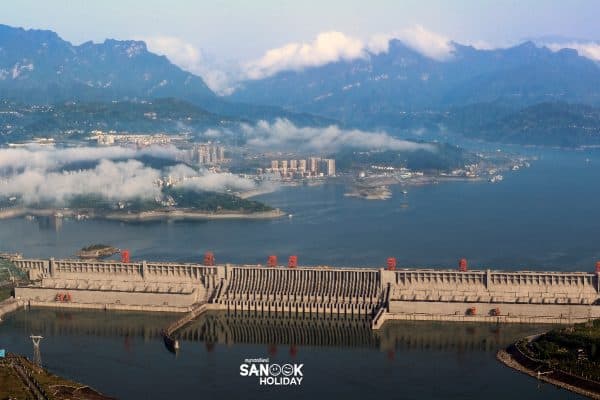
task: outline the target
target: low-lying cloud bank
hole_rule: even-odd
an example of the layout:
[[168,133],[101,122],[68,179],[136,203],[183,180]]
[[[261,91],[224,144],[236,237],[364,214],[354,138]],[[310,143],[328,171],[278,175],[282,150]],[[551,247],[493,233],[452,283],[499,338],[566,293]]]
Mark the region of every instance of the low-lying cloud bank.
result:
[[[159,155],[175,159],[179,153],[175,148],[138,150],[119,147],[96,148],[84,147],[65,149],[0,149],[0,187],[0,197],[19,196],[25,204],[38,204],[42,202],[50,202],[58,206],[64,205],[75,196],[86,195],[99,195],[110,201],[125,201],[138,198],[145,199],[153,199],[161,195],[161,190],[156,183],[161,177],[170,176],[177,180],[176,187],[183,187],[199,191],[211,191],[224,192],[229,190],[240,191],[249,190],[255,187],[254,182],[231,174],[216,173],[205,170],[197,171],[183,164],[178,164],[161,170],[148,166],[137,160],[113,161],[117,159],[134,158],[146,154]],[[60,167],[76,161],[99,161],[93,168],[71,171],[61,171]]]
[[426,150],[434,151],[435,147],[430,144],[414,142],[395,138],[384,132],[371,132],[359,130],[344,130],[335,125],[324,127],[299,127],[286,119],[277,119],[272,123],[265,121],[261,121],[254,125],[242,124],[241,129],[248,145],[255,148],[327,153],[333,153],[345,148],[352,148],[364,150],[383,150],[406,151]]
[[167,174],[177,180],[181,180],[179,187],[196,190],[222,192],[228,189],[238,191],[245,191],[255,189],[256,185],[254,181],[229,173],[219,173],[208,171],[198,174],[194,169],[182,164],[178,165],[167,169]]
[[130,200],[136,198],[153,198],[161,193],[159,189],[154,183],[160,176],[160,171],[145,167],[141,162],[133,160],[122,162],[115,162],[107,160],[103,160],[93,169],[69,172],[49,172],[42,169],[28,169],[23,172],[10,177],[0,187],[0,195],[19,195],[25,204],[36,204],[42,202],[51,202],[57,205],[64,205],[70,199],[78,195],[91,195],[96,194],[113,201],[122,200]]
[[52,170],[74,162],[91,161],[105,159],[110,160],[134,158],[141,156],[151,156],[169,159],[175,159],[181,155],[181,151],[172,146],[166,147],[154,146],[139,150],[134,148],[122,147],[96,147],[52,148],[36,146],[21,148],[14,148],[0,149],[0,174],[10,173],[11,170],[15,171],[27,168],[32,168],[46,170]]

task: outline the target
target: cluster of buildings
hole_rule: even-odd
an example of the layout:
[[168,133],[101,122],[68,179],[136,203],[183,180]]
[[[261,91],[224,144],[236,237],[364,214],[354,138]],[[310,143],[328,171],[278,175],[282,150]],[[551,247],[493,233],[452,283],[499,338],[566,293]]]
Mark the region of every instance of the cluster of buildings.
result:
[[270,173],[278,175],[282,178],[301,178],[322,177],[327,176],[332,177],[336,175],[336,168],[335,159],[325,159],[317,157],[309,157],[308,159],[276,160],[271,160],[271,168],[259,169],[258,173]]
[[[403,167],[398,167],[375,165],[371,165],[370,168],[374,171],[380,173],[393,175],[401,179],[410,179],[416,177],[423,177],[424,173],[420,171],[413,171],[407,168]],[[361,177],[367,176],[363,172],[363,175],[358,175]]]
[[150,134],[126,133],[119,133],[112,131],[106,133],[102,131],[93,131],[92,134],[91,139],[96,141],[98,145],[105,146],[109,146],[117,144],[131,144],[136,145],[139,147],[144,147],[152,145],[166,145],[185,142],[188,142],[188,136],[184,134],[172,135],[164,133]]
[[210,143],[205,143],[201,144],[195,144],[191,151],[191,161],[200,165],[216,165],[221,163],[225,161],[225,147],[218,145]]

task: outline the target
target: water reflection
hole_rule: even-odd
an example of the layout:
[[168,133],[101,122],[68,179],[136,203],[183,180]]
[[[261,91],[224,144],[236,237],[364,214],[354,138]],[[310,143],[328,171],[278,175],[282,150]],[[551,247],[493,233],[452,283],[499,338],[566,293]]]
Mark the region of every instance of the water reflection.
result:
[[[302,347],[365,348],[377,349],[386,353],[407,350],[427,350],[464,352],[475,351],[492,352],[509,344],[517,338],[547,329],[547,326],[533,325],[504,325],[469,323],[451,323],[416,321],[390,322],[378,331],[372,331],[368,321],[364,319],[292,318],[275,315],[268,317],[255,317],[250,315],[221,312],[207,312],[177,333],[176,337],[187,347],[199,342],[204,344],[209,351],[218,344],[228,347],[241,344],[265,345],[272,352],[276,346],[285,346],[292,355]],[[146,341],[160,341],[162,329],[179,315],[85,311],[62,311],[33,309],[13,314],[7,322],[11,327],[24,332],[32,332],[46,336],[80,336],[123,337],[126,349],[132,347],[132,338],[140,338]]]
[[38,224],[40,230],[59,232],[61,230],[63,222],[63,217],[56,215],[49,216],[40,216],[36,217]]
[[[519,392],[519,398],[552,400],[579,397],[547,385],[538,388],[535,380],[505,367],[495,360],[494,351],[517,338],[545,330],[548,326],[467,324],[428,322],[400,322],[388,325],[378,332],[372,332],[366,320],[291,319],[277,316],[258,318],[246,314],[206,313],[178,333],[182,349],[175,357],[165,349],[159,331],[180,315],[90,311],[61,311],[45,309],[33,309],[9,315],[0,326],[0,347],[32,357],[30,334],[44,335],[41,351],[49,371],[87,384],[114,397],[126,399],[150,399],[207,397],[266,399],[338,398],[364,400],[365,396],[386,398],[463,400],[469,398],[506,399]],[[256,381],[239,376],[240,362],[249,357],[267,357],[280,363],[297,362],[306,364],[306,377],[301,389],[261,388]]]

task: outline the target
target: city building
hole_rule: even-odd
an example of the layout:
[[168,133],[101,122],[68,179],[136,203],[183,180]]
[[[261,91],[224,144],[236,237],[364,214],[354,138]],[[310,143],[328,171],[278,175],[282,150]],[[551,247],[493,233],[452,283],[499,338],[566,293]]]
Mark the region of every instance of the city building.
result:
[[303,173],[306,171],[307,163],[305,159],[301,159],[303,160],[299,160],[298,172]]
[[336,174],[336,170],[335,159],[328,159],[326,160],[327,164],[327,175],[330,176],[335,176]]
[[315,174],[319,172],[318,169],[318,165],[320,158],[314,157],[310,157],[309,160],[309,169],[311,173],[315,173]]
[[196,144],[192,150],[192,161],[200,165],[214,165],[222,163],[226,159],[224,158],[225,152],[225,147],[219,146],[209,143],[203,143],[201,144]]
[[336,165],[334,159],[324,159],[317,157],[310,157],[307,159],[275,160],[270,160],[270,168],[265,168],[263,173],[269,173],[276,174],[279,178],[288,180],[308,178],[323,177],[327,176],[332,177],[336,176]]

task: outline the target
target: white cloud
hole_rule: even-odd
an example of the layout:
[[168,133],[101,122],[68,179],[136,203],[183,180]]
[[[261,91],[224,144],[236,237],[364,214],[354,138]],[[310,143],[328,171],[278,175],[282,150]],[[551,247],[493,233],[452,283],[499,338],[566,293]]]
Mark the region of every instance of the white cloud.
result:
[[256,186],[254,182],[248,179],[243,178],[233,174],[227,173],[216,173],[208,171],[202,175],[194,177],[190,179],[183,181],[180,186],[185,188],[197,190],[204,190],[221,192],[225,190],[242,191],[247,191],[255,188]]
[[392,33],[381,33],[373,35],[365,41],[336,31],[322,32],[310,43],[290,43],[280,47],[269,50],[260,58],[245,64],[246,79],[261,79],[285,70],[301,70],[308,67],[315,67],[338,61],[366,58],[371,54],[378,54],[387,52],[389,48],[389,41],[393,39],[399,39],[409,47],[428,57],[438,60],[446,60],[450,58],[454,49],[449,39],[418,25]]
[[278,48],[268,50],[260,59],[252,61],[246,64],[246,74],[249,79],[260,79],[274,74],[283,70],[298,70],[307,67],[312,67],[342,60],[349,60],[366,57],[365,46],[361,40],[348,36],[340,32],[334,31],[319,33],[316,38],[310,43],[290,43]]
[[487,41],[483,40],[476,40],[472,41],[461,42],[461,44],[468,45],[469,45],[479,50],[495,50],[495,49],[511,47],[515,45],[515,43],[506,43],[501,45],[499,44],[493,44]]
[[171,62],[187,70],[195,69],[202,60],[202,56],[199,50],[194,46],[176,37],[166,36],[155,36],[142,39],[146,42],[146,43],[149,50],[156,53],[167,56]]
[[376,149],[402,151],[429,150],[433,151],[434,147],[428,144],[423,144],[394,138],[383,132],[371,132],[359,130],[344,130],[335,125],[324,127],[298,127],[286,119],[278,119],[272,123],[261,121],[254,125],[243,124],[241,128],[249,146],[253,147],[286,150],[297,150],[317,152],[334,152],[346,147],[368,150]]
[[556,43],[558,42],[548,43],[541,43],[553,51],[558,51],[565,48],[573,49],[577,51],[579,55],[590,59],[594,61],[600,62],[600,43],[596,42],[581,42],[571,41],[573,42]]
[[142,38],[146,43],[149,50],[160,55],[164,55],[174,64],[187,71],[201,76],[210,89],[214,91],[218,94],[230,94],[234,89],[234,77],[237,66],[231,65],[214,65],[202,51],[192,44],[177,37],[169,36],[154,36]]
[[374,54],[387,53],[389,49],[389,43],[392,38],[393,40],[393,35],[380,33],[379,34],[375,34],[370,37],[367,43],[366,47],[368,51]]
[[[256,187],[253,181],[230,174],[217,173],[204,170],[197,171],[184,164],[177,164],[162,170],[151,167],[131,158],[147,154],[174,158],[181,155],[175,148],[154,148],[139,150],[114,146],[102,148],[87,147],[64,149],[33,148],[23,149],[0,149],[0,196],[18,195],[27,204],[34,204],[43,201],[49,201],[56,205],[62,206],[71,198],[77,195],[97,194],[111,201],[128,200],[138,198],[151,199],[160,196],[161,192],[156,182],[158,178],[169,175],[178,180],[184,180],[177,185],[197,190],[224,192],[228,190],[248,190]],[[60,167],[77,161],[98,161],[92,167],[73,171],[61,171]]]
[[17,170],[25,168],[34,168],[47,170],[54,169],[73,162],[90,161],[104,159],[124,159],[144,155],[150,155],[162,158],[167,158],[174,159],[182,153],[174,147],[162,147],[154,146],[139,150],[133,148],[129,148],[117,146],[109,147],[84,147],[62,148],[52,148],[33,146],[24,148],[8,148],[0,149],[0,173],[5,170]]
[[98,194],[109,200],[129,200],[135,198],[151,198],[159,194],[159,188],[152,183],[160,177],[160,171],[146,167],[139,161],[131,160],[124,162],[115,162],[103,159],[96,167],[92,169],[69,172],[49,172],[42,169],[27,169],[23,172],[9,178],[0,187],[0,195],[10,195],[19,194],[26,204],[36,203],[42,201],[49,201],[62,206],[69,199],[77,195]]
[[396,34],[394,36],[416,51],[426,56],[436,60],[446,60],[452,57],[452,53],[454,49],[449,39],[437,33],[430,31],[419,25],[400,31]]
[[201,76],[208,86],[218,94],[225,95],[231,94],[237,88],[237,82],[246,79],[261,79],[286,70],[298,71],[308,67],[318,67],[332,62],[347,61],[369,57],[369,55],[388,52],[390,39],[399,39],[409,47],[430,58],[443,61],[451,58],[454,48],[448,38],[426,29],[419,25],[408,28],[390,33],[377,33],[365,40],[348,35],[338,31],[328,31],[319,33],[311,42],[294,42],[266,51],[262,57],[242,64],[235,62],[215,62],[194,45],[180,38],[172,36],[155,36],[142,38],[150,51],[166,56],[173,63],[188,71]]

